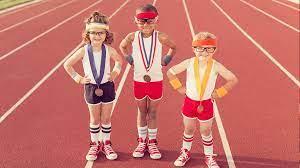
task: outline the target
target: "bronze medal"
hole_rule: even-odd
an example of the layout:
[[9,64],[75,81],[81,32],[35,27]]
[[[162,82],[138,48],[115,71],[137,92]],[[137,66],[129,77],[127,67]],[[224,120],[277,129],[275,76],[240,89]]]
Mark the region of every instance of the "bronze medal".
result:
[[103,95],[103,90],[99,88],[98,87],[95,91],[95,94],[99,97]]
[[151,77],[148,75],[144,75],[143,78],[145,82],[150,82],[151,81]]
[[197,109],[197,112],[200,113],[202,113],[204,109],[204,106],[201,104],[200,103]]

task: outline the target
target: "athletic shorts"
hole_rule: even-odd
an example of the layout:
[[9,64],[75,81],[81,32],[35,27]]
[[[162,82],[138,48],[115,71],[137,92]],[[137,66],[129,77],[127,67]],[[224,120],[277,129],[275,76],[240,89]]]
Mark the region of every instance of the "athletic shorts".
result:
[[115,91],[115,87],[113,82],[108,81],[108,82],[101,84],[100,84],[99,88],[103,90],[103,94],[102,96],[98,96],[95,94],[95,90],[99,87],[95,84],[85,84],[84,87],[84,97],[87,104],[94,104],[92,105],[103,103],[110,103],[114,101],[115,99],[115,95],[116,95]]

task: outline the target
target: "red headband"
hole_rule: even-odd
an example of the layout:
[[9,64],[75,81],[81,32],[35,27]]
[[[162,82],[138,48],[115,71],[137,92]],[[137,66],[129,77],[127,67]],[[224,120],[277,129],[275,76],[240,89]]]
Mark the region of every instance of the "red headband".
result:
[[192,42],[192,46],[198,46],[209,45],[216,46],[216,42],[217,43],[215,39],[208,39],[204,40],[196,40]]
[[138,13],[136,16],[136,18],[141,19],[151,19],[155,18],[158,14],[153,12],[140,12],[142,13]]

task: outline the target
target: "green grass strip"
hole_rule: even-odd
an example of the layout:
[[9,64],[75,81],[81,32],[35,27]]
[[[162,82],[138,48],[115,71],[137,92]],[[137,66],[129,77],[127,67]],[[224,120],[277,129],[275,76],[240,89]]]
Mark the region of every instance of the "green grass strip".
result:
[[11,7],[24,3],[31,1],[34,1],[32,0],[0,0],[0,10],[1,10]]

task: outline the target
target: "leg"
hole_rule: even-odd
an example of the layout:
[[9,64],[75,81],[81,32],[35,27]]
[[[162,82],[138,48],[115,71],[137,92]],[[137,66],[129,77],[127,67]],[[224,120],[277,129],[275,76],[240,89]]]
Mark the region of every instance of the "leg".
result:
[[184,166],[189,159],[191,158],[191,154],[190,152],[192,144],[193,138],[194,133],[196,128],[196,124],[197,122],[195,118],[190,118],[183,115],[184,131],[183,137],[183,141],[181,150],[180,155],[176,160],[174,163],[175,166]]
[[213,121],[211,118],[210,120],[203,122],[200,121],[200,131],[202,139],[204,150],[205,158],[205,162],[209,168],[219,168],[218,164],[217,163],[213,157],[213,145],[212,128]]
[[157,146],[157,139],[156,141],[157,133],[157,110],[160,103],[160,100],[154,100],[148,99],[148,105],[149,103],[148,112],[148,118],[149,116],[148,125],[149,126],[148,133],[149,140],[148,143],[148,150],[152,159],[159,159],[161,158],[161,154]]
[[106,158],[110,160],[114,160],[117,159],[117,155],[115,151],[113,150],[110,139],[111,131],[111,115],[113,103],[103,103],[102,105],[101,116],[101,120],[102,126],[101,126],[103,138],[103,142],[102,151],[106,156]]
[[88,105],[89,110],[90,114],[90,131],[91,139],[90,148],[88,154],[86,155],[86,159],[89,160],[96,160],[99,152],[98,135],[100,131],[100,111],[101,105],[99,104],[97,105]]
[[143,157],[146,150],[147,145],[146,147],[147,128],[148,130],[147,121],[147,98],[145,97],[144,99],[140,100],[136,100],[137,106],[138,106],[137,119],[138,137],[138,145],[132,154],[133,157],[138,158]]

